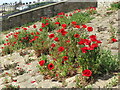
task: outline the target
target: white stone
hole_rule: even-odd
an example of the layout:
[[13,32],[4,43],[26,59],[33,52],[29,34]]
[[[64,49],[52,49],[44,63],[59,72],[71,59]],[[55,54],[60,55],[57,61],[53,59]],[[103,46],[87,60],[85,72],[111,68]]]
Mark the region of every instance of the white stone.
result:
[[25,74],[18,76],[12,79],[17,80],[18,84],[20,82],[23,82],[29,79],[30,78],[32,77],[28,74],[26,72]]
[[75,89],[76,85],[76,82],[70,82],[67,84],[67,88],[73,88],[74,87]]
[[75,76],[68,78],[65,80],[67,82],[65,83],[74,82],[76,78],[76,74]]
[[39,75],[34,77],[36,81],[36,82],[40,83],[39,82],[43,81],[44,77],[43,75]]
[[56,82],[52,82],[48,80],[47,80],[40,82],[38,86],[40,89],[40,87],[45,88],[60,87],[62,87],[62,83]]

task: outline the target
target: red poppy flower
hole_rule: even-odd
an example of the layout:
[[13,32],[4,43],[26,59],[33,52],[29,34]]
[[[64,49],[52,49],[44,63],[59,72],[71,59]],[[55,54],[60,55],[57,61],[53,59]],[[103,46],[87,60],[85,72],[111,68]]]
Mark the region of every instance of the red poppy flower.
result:
[[48,23],[45,24],[46,26],[50,24]]
[[84,39],[82,39],[77,43],[80,45],[84,45],[85,42]]
[[86,53],[88,52],[84,49],[83,48],[82,53]]
[[38,36],[34,36],[35,39],[40,38]]
[[87,39],[84,39],[84,43],[87,45],[90,45],[91,41]]
[[48,69],[50,70],[54,69],[54,64],[50,63],[49,65],[48,63]]
[[31,63],[26,64],[29,65],[31,65]]
[[83,53],[87,53],[88,47],[85,47],[81,48],[82,52]]
[[27,28],[22,28],[25,30],[27,30]]
[[40,18],[47,19],[47,17],[46,17],[42,17]]
[[60,76],[58,75],[60,74],[56,74],[56,77]]
[[21,28],[16,28],[16,30],[19,30]]
[[41,60],[40,62],[39,60],[39,65],[42,66],[45,64],[45,60]]
[[15,44],[18,42],[13,42]]
[[80,12],[80,9],[77,9],[78,12]]
[[53,39],[55,40],[54,41],[58,42],[59,40],[59,38],[57,37]]
[[31,81],[31,83],[35,83],[37,81]]
[[50,34],[49,37],[49,38],[53,38],[55,35],[54,34]]
[[113,42],[117,42],[117,39],[113,38],[112,39]]
[[10,33],[11,36],[13,33]]
[[79,38],[81,36],[78,34],[74,34],[74,37]]
[[34,35],[34,32],[31,32],[33,33],[29,33],[32,35]]
[[8,37],[12,35],[10,34],[8,34]]
[[67,17],[68,17],[68,14],[64,15]]
[[36,35],[39,35],[41,33],[37,32],[36,31]]
[[75,25],[75,28],[80,28],[80,25]]
[[4,47],[0,47],[3,49],[4,49]]
[[49,20],[46,20],[47,23]]
[[58,30],[56,31],[60,33],[61,33],[65,31],[65,29],[63,28]]
[[17,32],[14,34],[19,34],[21,32]]
[[71,12],[69,15],[70,16],[72,16]]
[[65,28],[68,26],[66,24],[62,24],[62,27]]
[[22,39],[28,40],[28,37],[22,37]]
[[10,43],[7,43],[7,45],[10,45]]
[[90,77],[92,75],[92,71],[88,69],[87,69],[83,71],[82,72],[82,76],[85,76]]
[[71,40],[66,40],[67,43],[71,42],[69,41]]
[[7,71],[5,74],[9,74]]
[[93,31],[93,28],[91,27],[87,27],[87,29],[89,32]]
[[103,43],[101,41],[97,40],[96,39],[96,43]]
[[53,42],[53,44],[51,44],[51,47],[55,47],[56,46]]
[[36,40],[36,38],[33,39],[28,42],[32,42]]
[[58,60],[54,58],[53,60],[56,61]]
[[34,25],[33,24],[33,28],[36,28],[38,26]]
[[4,45],[7,45],[5,42]]
[[68,32],[67,31],[63,31],[61,32],[64,37]]
[[5,40],[8,41],[8,39]]
[[62,16],[60,16],[60,18],[65,18]]
[[93,48],[98,47],[98,44],[96,43],[93,44],[89,47]]
[[75,13],[76,13],[76,11],[72,12]]
[[59,22],[55,22],[55,24],[61,24]]
[[65,48],[61,46],[61,47],[58,48],[59,53],[60,52],[64,51]]
[[70,22],[74,25],[76,25],[78,23],[75,21]]
[[13,80],[13,82],[17,82],[17,80]]
[[43,28],[47,25],[43,25],[41,27]]
[[5,37],[8,38],[8,36]]
[[90,41],[96,41],[96,35],[92,35],[88,37],[92,40]]
[[59,15],[65,15],[65,13],[63,12],[59,13],[57,14]]
[[82,28],[87,28],[87,26],[86,25],[82,25]]
[[42,28],[38,29],[41,31],[42,31]]
[[14,38],[17,38],[18,36],[19,35],[14,35]]
[[94,50],[94,47],[88,47],[88,50]]
[[63,58],[64,61],[68,60],[68,58],[69,57],[65,56]]

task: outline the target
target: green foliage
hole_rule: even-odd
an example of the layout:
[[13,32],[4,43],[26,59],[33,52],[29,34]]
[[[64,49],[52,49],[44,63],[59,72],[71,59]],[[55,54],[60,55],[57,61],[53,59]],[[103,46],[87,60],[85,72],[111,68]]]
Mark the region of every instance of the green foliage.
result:
[[70,18],[67,17],[63,15],[60,15],[56,20],[56,22],[60,22],[60,24],[65,24],[69,25],[71,23]]
[[117,57],[118,56],[115,56],[111,55],[111,52],[107,50],[101,50],[101,55],[99,59],[99,65],[98,72],[101,72],[101,74],[106,73],[110,73],[112,71],[118,70],[118,69],[120,65],[119,61]]
[[120,2],[116,2],[116,3],[111,4],[111,8],[113,8],[120,9]]
[[5,41],[4,40],[0,40],[0,45],[5,43]]
[[[48,31],[52,31],[57,27],[51,19],[45,17],[44,19],[44,16],[41,20],[42,24],[44,24],[42,28]],[[45,18],[46,18],[46,19],[45,20]],[[48,24],[48,25],[47,26],[47,24]]]
[[13,53],[13,48],[11,47],[4,47],[4,49],[2,51],[2,55],[10,54]]
[[[60,75],[55,78],[63,78],[69,76],[73,76],[77,73],[82,73],[82,71],[86,69],[90,69],[92,72],[93,76],[96,75],[106,73],[118,69],[119,64],[115,57],[110,52],[103,50],[99,47],[100,41],[95,38],[97,36],[93,35],[93,37],[92,37],[94,41],[91,40],[88,29],[92,29],[92,27],[86,26],[88,27],[84,27],[78,28],[80,27],[75,27],[75,25],[79,26],[79,24],[84,24],[90,21],[91,19],[90,15],[94,13],[84,12],[77,12],[70,16],[66,17],[65,15],[60,15],[54,20],[53,20],[49,18],[43,17],[41,21],[42,23],[41,29],[39,30],[34,26],[33,30],[28,30],[24,28],[18,32],[13,33],[8,39],[10,45],[6,45],[2,51],[3,54],[9,54],[15,51],[16,50],[22,49],[30,47],[35,50],[35,53],[37,57],[41,56],[40,61],[44,59],[44,65],[38,66],[42,74],[52,76],[50,77],[55,77],[57,73],[58,74]],[[48,66],[51,62],[53,66]],[[73,21],[78,24],[74,24],[70,22],[74,22]],[[59,24],[55,24],[56,22],[61,23]],[[55,46],[50,46],[55,43]],[[63,23],[66,26],[62,26]],[[52,33],[52,37],[50,36]],[[49,68],[54,67],[51,69]],[[78,36],[75,35],[77,34]]]
[[78,13],[74,13],[76,14],[72,15],[70,20],[73,21],[75,21],[79,24],[84,24],[88,22],[93,18],[89,16],[91,15],[90,14],[85,12],[85,13],[80,12]]
[[118,85],[119,83],[119,77],[118,76],[114,76],[112,80],[104,87],[107,88],[111,88]]
[[112,3],[110,8],[106,9],[109,10],[116,10],[120,9],[120,2],[114,2],[116,3]]

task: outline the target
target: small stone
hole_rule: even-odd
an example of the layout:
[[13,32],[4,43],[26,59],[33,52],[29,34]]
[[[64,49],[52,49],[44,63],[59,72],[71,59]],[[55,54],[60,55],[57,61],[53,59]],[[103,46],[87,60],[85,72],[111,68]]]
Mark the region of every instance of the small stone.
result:
[[33,83],[31,82],[36,80],[32,77],[23,82],[19,83],[20,88],[36,88],[38,84],[35,82]]
[[27,80],[32,77],[28,74],[26,72],[25,74],[18,76],[14,78],[13,79],[13,80],[17,80],[17,82],[22,82]]
[[11,60],[15,62],[20,62],[25,63],[24,58],[23,57],[18,54],[20,53],[13,53],[11,57]]
[[39,75],[34,77],[36,81],[36,82],[40,83],[39,82],[43,81],[44,77],[43,75]]
[[67,88],[73,88],[74,87],[75,89],[76,85],[76,82],[70,82],[69,84],[68,82]]
[[27,61],[28,63],[29,57],[29,55],[25,55],[24,59],[26,63]]
[[75,77],[77,76],[74,76],[65,80],[67,82],[65,83],[74,82],[76,78]]
[[93,83],[92,88],[100,88],[95,84],[94,85]]
[[47,88],[58,87],[62,87],[62,83],[57,82],[53,82],[49,81],[45,80],[47,81],[43,81],[39,83],[38,88],[42,87],[43,88]]

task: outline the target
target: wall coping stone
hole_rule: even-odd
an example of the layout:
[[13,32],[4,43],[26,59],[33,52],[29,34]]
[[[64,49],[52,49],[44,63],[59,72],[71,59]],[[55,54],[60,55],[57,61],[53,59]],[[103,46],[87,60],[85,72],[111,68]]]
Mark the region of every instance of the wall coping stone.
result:
[[58,3],[54,3],[43,6],[32,9],[19,13],[18,13],[14,15],[8,16],[9,17],[6,19],[10,19],[9,18],[17,16],[23,14],[33,11],[43,8],[44,8],[54,5],[61,3],[65,3],[63,2],[56,2]]

